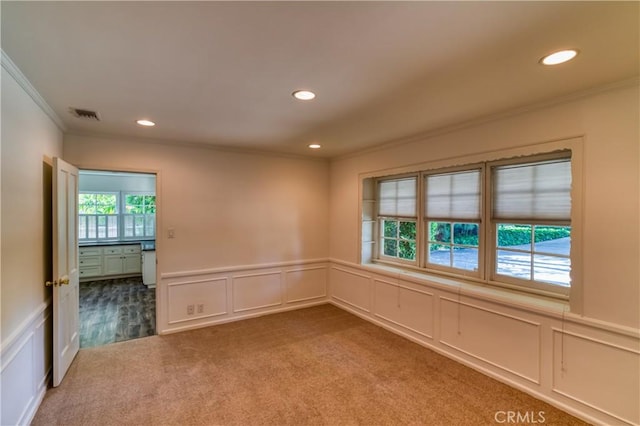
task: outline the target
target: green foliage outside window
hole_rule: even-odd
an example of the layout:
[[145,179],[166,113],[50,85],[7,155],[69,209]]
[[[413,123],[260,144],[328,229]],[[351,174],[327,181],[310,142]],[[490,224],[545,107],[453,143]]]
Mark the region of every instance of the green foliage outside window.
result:
[[78,200],[79,214],[117,214],[117,196],[114,194],[102,194],[96,193],[86,194],[80,193]]
[[397,237],[398,227],[398,223],[397,221],[385,220],[384,223],[384,237],[389,238],[395,238]]
[[155,233],[155,227],[156,199],[155,195],[117,193],[84,193],[78,195],[78,231],[80,240],[97,239],[113,239],[144,238],[153,237]]
[[125,212],[129,214],[154,214],[156,211],[156,197],[153,195],[127,195],[125,201]]
[[[519,245],[530,244],[532,237],[531,233],[532,229],[532,225],[504,224],[498,225],[498,246],[505,247]],[[534,239],[536,243],[562,238],[570,237],[571,231],[571,227],[547,226],[543,226],[535,225]]]
[[416,256],[416,223],[407,221],[383,220],[383,249],[384,255],[409,260],[415,260]]
[[[452,224],[448,222],[429,222],[430,231],[429,236],[429,241],[457,245],[472,246],[477,247],[479,244],[479,225],[470,223],[453,223],[453,242],[451,238],[451,232]],[[503,247],[531,244],[532,236],[532,225],[505,224],[498,225],[498,246]],[[535,243],[562,238],[570,237],[571,231],[571,227],[550,226],[543,226],[539,225],[535,227],[534,237]],[[429,249],[433,250],[448,249],[449,245],[437,244],[431,244]]]
[[[439,222],[429,222],[429,241],[434,242],[440,242],[444,244],[430,244],[430,250],[439,250],[444,249],[448,250],[451,244],[477,247],[479,244],[479,225],[474,223],[461,223]],[[452,237],[452,226],[453,228],[453,240]]]

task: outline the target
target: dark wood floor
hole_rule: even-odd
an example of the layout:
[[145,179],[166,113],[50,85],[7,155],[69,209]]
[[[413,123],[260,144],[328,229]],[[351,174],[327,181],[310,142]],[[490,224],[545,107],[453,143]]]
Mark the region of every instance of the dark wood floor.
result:
[[80,283],[80,347],[85,348],[152,335],[156,333],[155,326],[156,307],[155,300],[155,289],[149,289],[143,284],[141,277],[101,280]]

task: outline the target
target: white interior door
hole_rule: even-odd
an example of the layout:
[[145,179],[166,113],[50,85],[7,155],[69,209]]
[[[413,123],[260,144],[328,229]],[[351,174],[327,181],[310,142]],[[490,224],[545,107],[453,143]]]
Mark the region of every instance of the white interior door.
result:
[[77,204],[78,194],[78,168],[54,157],[53,178],[53,281],[46,284],[53,286],[53,385],[58,386],[61,382],[79,349],[79,289]]

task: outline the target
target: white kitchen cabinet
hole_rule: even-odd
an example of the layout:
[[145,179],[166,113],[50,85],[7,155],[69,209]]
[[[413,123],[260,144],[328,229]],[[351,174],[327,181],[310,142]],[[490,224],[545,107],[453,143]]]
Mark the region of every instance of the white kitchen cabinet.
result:
[[156,281],[156,254],[155,250],[146,250],[142,252],[142,268],[143,284],[144,284],[151,288],[155,287]]
[[79,256],[80,266],[80,278],[109,277],[114,276],[137,275],[141,274],[142,270],[141,263],[141,252],[139,244],[130,244],[128,245],[116,245],[97,247],[84,247],[80,248]]
[[141,263],[141,254],[139,253],[134,255],[130,254],[123,256],[123,273],[128,274],[139,274],[142,272]]
[[110,246],[103,249],[104,253],[103,264],[104,275],[118,275],[122,274],[124,270],[123,265],[123,261],[122,246]]
[[103,253],[101,247],[81,247],[79,250],[79,274],[80,278],[98,277],[102,275],[102,257]]
[[141,257],[141,247],[138,245],[123,246],[123,273],[128,274],[139,274],[142,272]]

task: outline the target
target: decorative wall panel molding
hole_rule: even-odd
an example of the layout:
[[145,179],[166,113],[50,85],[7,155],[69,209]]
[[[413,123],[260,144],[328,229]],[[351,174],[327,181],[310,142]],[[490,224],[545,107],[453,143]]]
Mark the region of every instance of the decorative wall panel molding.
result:
[[[227,314],[228,312],[227,300],[228,284],[228,279],[224,277],[222,278],[216,278],[175,282],[168,284],[167,310],[169,320],[169,324],[175,324],[187,321],[214,317]],[[193,309],[188,309],[190,305]]]
[[45,394],[51,373],[51,356],[52,352],[51,329],[52,325],[51,306],[50,300],[31,314],[28,318],[7,341],[3,342],[0,357],[2,364],[0,368],[1,381],[1,413],[0,424],[29,424]]
[[174,272],[170,274],[162,274],[158,289],[158,303],[165,307],[166,321],[159,314],[158,329],[160,334],[170,333],[233,321],[271,313],[311,306],[327,302],[328,284],[328,263],[322,259],[317,261],[313,260],[264,264],[262,268],[258,265],[248,265],[246,270],[236,266],[227,268],[214,268],[195,271]]
[[283,299],[282,272],[264,272],[242,275],[237,275],[232,277],[233,298],[233,312],[240,312],[282,305]]
[[540,383],[541,329],[539,323],[510,315],[494,310],[485,308],[445,297],[440,297],[440,343],[515,375],[523,378],[537,385]]
[[286,303],[292,303],[313,300],[327,297],[327,268],[324,266],[317,266],[315,267],[306,267],[288,270],[285,274],[286,292]]
[[374,315],[384,320],[405,328],[409,331],[430,339],[433,339],[434,304],[433,293],[408,287],[400,284],[380,279],[374,279]]
[[[625,423],[638,424],[640,417],[640,407],[638,396],[640,392],[640,351],[587,336],[552,327],[553,333],[553,392],[607,414]],[[633,390],[630,392],[621,392],[622,389]]]
[[333,266],[331,269],[330,279],[331,287],[331,297],[337,300],[359,309],[365,312],[370,312],[371,300],[371,277],[366,275],[339,267]]
[[[640,342],[638,331],[573,316],[563,324],[563,313],[545,309],[541,303],[528,307],[520,296],[512,306],[508,302],[508,294],[493,298],[491,292],[461,292],[461,286],[448,279],[433,284],[428,277],[422,280],[418,274],[403,274],[391,270],[337,260],[331,266],[329,299],[331,303],[385,328],[530,394],[594,424],[640,424],[640,381]],[[578,334],[566,327],[582,330]]]

